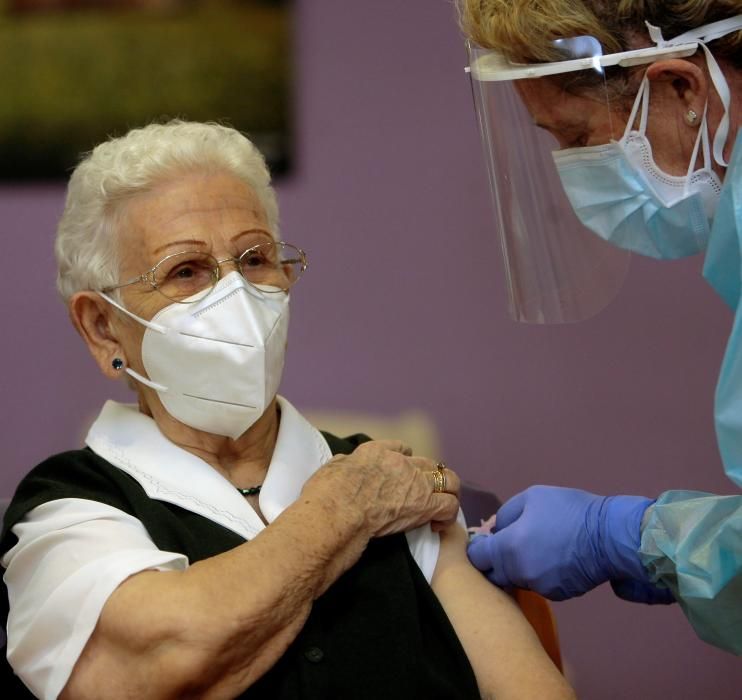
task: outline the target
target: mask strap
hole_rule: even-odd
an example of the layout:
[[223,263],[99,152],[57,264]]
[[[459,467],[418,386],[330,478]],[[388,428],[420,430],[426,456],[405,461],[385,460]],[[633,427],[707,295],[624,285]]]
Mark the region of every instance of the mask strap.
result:
[[150,329],[163,334],[167,333],[167,330],[164,326],[145,320],[129,311],[124,306],[120,304],[103,292],[98,291],[98,294],[109,303],[131,318]]
[[685,184],[685,192],[687,195],[692,176],[696,170],[696,165],[700,148],[703,147],[703,168],[708,170],[711,166],[711,157],[709,141],[709,132],[707,120],[707,105],[706,105],[693,150],[688,169]]
[[168,391],[167,387],[158,383],[152,381],[144,377],[129,367],[127,367],[125,371],[137,381],[150,388],[158,392],[162,392],[163,393]]
[[706,56],[710,77],[724,108],[724,115],[718,126],[713,145],[714,160],[721,166],[727,167],[728,163],[724,158],[723,152],[730,132],[730,116],[731,94],[727,81],[718,63],[706,44],[734,32],[742,30],[742,13],[704,26],[698,27],[666,41],[662,36],[661,30],[647,23],[650,35],[653,41],[661,48],[697,41],[703,49]]
[[[163,326],[144,320],[131,312],[103,292],[97,292],[101,297],[128,316],[145,326],[157,332],[166,333],[167,331]],[[168,388],[144,377],[127,366],[125,371],[137,381],[159,392],[166,392]]]
[[627,139],[633,128],[640,105],[642,110],[640,118],[639,131],[643,136],[646,132],[648,116],[649,97],[650,85],[646,74],[642,81],[633,105],[632,110],[627,123],[623,138],[624,142]]
[[724,75],[717,61],[704,42],[699,43],[704,51],[706,56],[708,69],[714,86],[724,108],[724,114],[717,128],[713,146],[714,159],[720,165],[724,167],[728,167],[728,163],[724,158],[723,152],[727,141],[730,129],[730,119],[731,91]]
[[701,128],[701,141],[703,149],[703,154],[704,168],[711,169],[712,163],[710,148],[710,137],[707,116],[708,102],[707,102],[704,109],[704,113]]

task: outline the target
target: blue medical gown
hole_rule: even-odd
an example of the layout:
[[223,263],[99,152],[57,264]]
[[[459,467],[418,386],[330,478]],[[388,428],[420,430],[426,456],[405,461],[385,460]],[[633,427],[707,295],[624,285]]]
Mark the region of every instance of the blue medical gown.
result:
[[[653,580],[669,586],[700,638],[714,645],[742,655],[742,495],[719,496],[691,491],[670,491],[664,493],[648,511],[643,524],[640,555]],[[728,341],[715,396],[715,423],[719,447],[726,474],[738,487],[742,487],[742,306],[739,302],[742,279],[742,131],[736,143],[713,224],[703,275],[735,313],[733,328]]]

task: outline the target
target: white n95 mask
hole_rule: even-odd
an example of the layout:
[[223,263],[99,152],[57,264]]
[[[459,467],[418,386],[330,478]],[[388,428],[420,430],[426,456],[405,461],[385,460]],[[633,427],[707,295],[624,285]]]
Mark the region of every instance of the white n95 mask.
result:
[[[554,152],[554,160],[565,191],[578,217],[582,223],[607,241],[621,248],[659,259],[675,259],[696,254],[706,248],[710,233],[710,225],[721,193],[722,183],[712,168],[707,121],[704,115],[686,176],[673,176],[662,171],[653,159],[651,145],[646,137],[649,91],[649,81],[645,78],[642,83],[623,137],[620,141],[598,146],[568,149]],[[639,130],[631,130],[640,104],[642,108]],[[701,169],[694,169],[701,145],[704,164]]]
[[238,272],[231,272],[219,281],[211,293],[201,301],[189,303],[174,303],[161,310],[149,321],[140,318],[104,294],[106,300],[145,326],[141,355],[148,378],[127,367],[126,372],[136,380],[155,390],[167,412],[177,420],[196,429],[237,439],[259,418],[276,395],[283,370],[289,317],[288,294],[281,292],[265,292],[248,284]]

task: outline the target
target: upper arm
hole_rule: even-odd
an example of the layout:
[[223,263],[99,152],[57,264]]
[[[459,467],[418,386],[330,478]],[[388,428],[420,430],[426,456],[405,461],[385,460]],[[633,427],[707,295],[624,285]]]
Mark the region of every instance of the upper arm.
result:
[[9,661],[15,672],[38,698],[55,698],[67,682],[73,668],[95,628],[102,610],[114,590],[125,580],[136,573],[148,569],[181,569],[188,565],[182,554],[159,551],[140,522],[122,511],[100,503],[83,499],[61,499],[38,506],[12,529],[19,541],[2,557],[10,607],[7,628]]
[[565,699],[574,697],[573,693],[542,647],[535,633],[510,596],[494,586],[467,561],[466,554],[466,532],[457,525],[441,534],[441,551],[432,582],[433,589],[444,608],[469,658],[484,697],[494,694],[499,699],[531,697]]

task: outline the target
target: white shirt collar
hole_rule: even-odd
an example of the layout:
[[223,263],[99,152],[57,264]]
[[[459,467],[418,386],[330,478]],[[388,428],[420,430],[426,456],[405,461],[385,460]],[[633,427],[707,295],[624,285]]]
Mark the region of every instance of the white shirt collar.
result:
[[[138,411],[136,406],[107,401],[87,435],[86,443],[94,452],[134,478],[151,498],[171,503],[208,518],[248,539],[255,537],[265,526],[251,506],[229,481],[203,460],[169,441],[159,430],[154,420]],[[282,414],[275,448],[259,498],[260,509],[269,524],[287,507],[296,500],[309,477],[332,457],[329,447],[319,431],[315,428],[283,397],[277,397]]]

